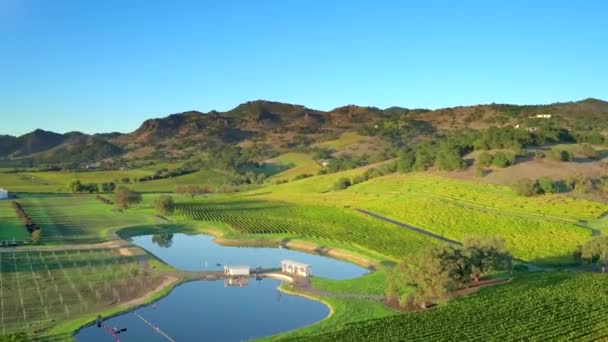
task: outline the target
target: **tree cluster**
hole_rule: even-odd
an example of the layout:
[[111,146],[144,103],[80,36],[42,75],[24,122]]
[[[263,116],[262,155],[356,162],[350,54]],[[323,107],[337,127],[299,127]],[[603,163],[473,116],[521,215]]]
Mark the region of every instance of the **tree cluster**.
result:
[[193,198],[198,195],[200,195],[207,194],[212,192],[212,190],[209,186],[205,186],[190,184],[192,185],[188,185],[180,186],[176,187],[174,191],[177,194],[186,195],[190,195],[192,199]]
[[26,228],[31,237],[33,243],[39,243],[41,239],[41,230],[40,226],[36,224],[32,218],[26,213],[22,205],[18,201],[13,201],[11,204],[18,218]]
[[608,265],[608,236],[603,235],[599,235],[592,238],[583,245],[578,247],[574,253],[575,259],[582,263],[585,263],[599,265],[601,268],[602,272],[606,272],[606,269]]
[[119,186],[116,190],[114,195],[115,199],[114,201],[118,207],[118,208],[123,210],[129,208],[134,205],[141,203],[142,199],[142,195],[139,193],[128,188],[124,186]]
[[173,197],[166,195],[162,195],[155,199],[154,204],[155,209],[158,215],[169,215],[173,213],[175,209],[175,203]]
[[[487,238],[467,237],[463,242],[463,246],[456,246],[444,244],[423,250],[412,260],[408,259],[401,262],[390,273],[386,294],[389,300],[397,299],[403,307],[412,301],[425,309],[430,301],[443,298],[450,292],[477,282],[487,273],[496,270],[511,270],[512,262],[512,256],[506,249],[504,240],[497,238]],[[408,289],[411,285],[415,287],[415,292],[412,297]]]

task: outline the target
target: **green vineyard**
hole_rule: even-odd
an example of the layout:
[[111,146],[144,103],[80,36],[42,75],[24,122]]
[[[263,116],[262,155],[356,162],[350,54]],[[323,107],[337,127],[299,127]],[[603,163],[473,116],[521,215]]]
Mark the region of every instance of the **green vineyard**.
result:
[[269,235],[286,235],[293,238],[304,237],[339,242],[348,245],[355,245],[389,256],[399,258],[416,251],[420,248],[435,243],[435,240],[376,219],[370,218],[351,209],[309,205],[296,205],[280,202],[248,200],[206,200],[202,201],[177,203],[177,212],[190,220],[228,223],[238,234]]
[[54,326],[56,321],[78,318],[85,314],[90,314],[106,310],[115,304],[127,301],[158,285],[161,280],[158,276],[149,276],[141,272],[134,273],[133,269],[138,269],[138,256],[120,256],[115,249],[96,249],[92,250],[32,252],[0,252],[0,333],[4,334],[17,331],[27,331],[31,333]]
[[321,335],[296,338],[276,338],[282,341],[456,341],[572,341],[595,341],[608,339],[608,313],[605,309],[608,304],[608,285],[605,275],[564,272],[519,275],[512,283],[484,289],[468,298],[462,298],[445,305],[420,313],[408,313],[375,320],[346,325],[333,332]]
[[608,210],[606,204],[558,195],[542,196],[529,198],[516,196],[510,188],[457,181],[428,175],[410,174],[376,178],[341,191],[322,191],[294,196],[288,194],[315,180],[304,180],[274,187],[270,193],[257,195],[262,198],[312,205],[359,208],[368,210],[460,242],[466,235],[499,236],[504,238],[510,251],[519,258],[540,263],[555,264],[572,263],[572,252],[591,237],[593,231],[585,225]]

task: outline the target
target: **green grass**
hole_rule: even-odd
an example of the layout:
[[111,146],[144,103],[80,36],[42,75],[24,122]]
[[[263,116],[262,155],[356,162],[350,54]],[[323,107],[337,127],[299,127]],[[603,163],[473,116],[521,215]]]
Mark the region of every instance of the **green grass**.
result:
[[355,132],[346,132],[337,139],[316,144],[316,146],[325,148],[334,149],[338,149],[344,147],[361,142],[362,138],[360,135]]
[[315,288],[332,293],[345,294],[377,295],[384,295],[387,283],[387,279],[386,270],[380,269],[376,271],[357,278],[345,280],[338,280],[316,277],[312,278],[312,284]]
[[[362,299],[320,298],[321,301],[330,306],[332,313],[329,317],[315,324],[285,333],[280,335],[258,339],[255,341],[272,341],[286,339],[293,339],[306,338],[309,336],[322,333],[328,333],[352,323],[354,323],[375,318],[389,317],[395,315],[395,312],[385,307],[382,303],[370,300]],[[360,339],[354,339],[353,341],[363,341]]]
[[336,180],[341,177],[351,177],[363,171],[358,169],[303,180],[261,189],[251,193],[257,198],[308,205],[360,208],[368,210],[454,240],[461,240],[468,235],[499,236],[505,239],[509,248],[517,257],[542,263],[559,264],[572,262],[571,256],[577,245],[584,243],[592,234],[592,230],[576,225],[585,220],[592,220],[608,210],[608,205],[560,195],[541,196],[529,198],[517,196],[510,188],[453,180],[426,174],[391,175],[370,180],[343,191],[331,191]]
[[211,222],[219,222],[227,224],[237,233],[245,235],[274,236],[296,239],[300,238],[319,241],[338,242],[349,249],[364,249],[394,258],[402,257],[437,242],[429,238],[353,211],[349,209],[311,205],[295,205],[283,202],[275,202],[246,199],[205,199],[197,201],[177,202],[177,214],[188,220]]
[[536,340],[540,341],[567,340],[593,341],[606,339],[608,335],[608,313],[605,309],[608,304],[608,283],[605,275],[566,272],[520,274],[512,283],[486,288],[471,296],[458,299],[422,313],[408,313],[375,320],[344,325],[331,332],[318,334],[311,329],[307,331],[311,335],[301,336],[286,335],[275,340],[345,341],[357,340],[372,341],[491,341]]
[[[140,256],[122,256],[114,249],[97,250],[29,252],[0,252],[0,260],[2,287],[0,287],[0,332],[4,334],[19,331],[27,331],[30,335],[35,336],[63,322],[74,320],[111,308],[117,299],[123,302],[136,298],[159,285],[161,278],[151,275],[146,276],[141,271],[135,276],[130,272],[140,267]],[[148,256],[142,255],[145,261]]]
[[127,186],[137,191],[146,192],[173,192],[175,188],[181,185],[188,185],[192,184],[201,185],[208,185],[215,189],[222,185],[227,183],[230,177],[229,174],[220,171],[212,170],[202,170],[197,172],[177,177],[130,184]]
[[[150,223],[154,223],[154,217],[151,209],[143,208],[130,209],[124,212],[120,212],[112,205],[105,204],[95,199],[93,195],[57,195],[55,196],[28,196],[18,200],[23,206],[26,212],[42,229],[42,239],[44,243],[56,244],[67,243],[89,243],[107,241],[108,230],[115,228],[132,225]],[[5,223],[0,221],[0,228],[4,229]]]
[[14,239],[18,241],[21,241],[29,239],[29,234],[26,229],[24,225],[17,219],[15,212],[11,205],[11,201],[7,200],[2,200],[0,203],[0,240],[10,240]]
[[311,174],[316,175],[318,171],[322,168],[317,162],[313,160],[310,154],[294,152],[289,152],[273,159],[270,164],[275,164],[281,167],[288,167],[288,169],[272,176],[270,180],[291,180],[295,177],[302,174]]

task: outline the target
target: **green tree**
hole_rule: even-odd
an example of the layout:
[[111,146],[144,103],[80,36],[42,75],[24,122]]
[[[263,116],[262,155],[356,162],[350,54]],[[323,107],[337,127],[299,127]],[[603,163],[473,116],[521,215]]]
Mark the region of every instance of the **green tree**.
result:
[[41,242],[42,238],[42,234],[41,229],[36,229],[32,231],[31,236],[32,243],[37,244],[38,244]]
[[334,189],[337,190],[342,190],[346,189],[351,186],[351,180],[347,178],[343,177],[339,179],[338,179],[334,185]]
[[459,151],[455,148],[447,144],[442,144],[437,152],[436,157],[435,163],[440,170],[451,171],[459,170],[463,169],[466,165],[464,161],[461,157]]
[[588,263],[594,264],[598,264],[601,266],[602,272],[606,272],[606,268],[608,261],[608,236],[601,235],[592,238],[583,245],[581,249],[581,258]]
[[598,152],[589,144],[585,143],[585,144],[580,145],[578,151],[587,158],[594,159],[598,157]]
[[163,248],[167,248],[171,247],[172,243],[173,234],[156,234],[152,236],[152,242]]
[[497,151],[492,159],[492,165],[502,168],[512,165],[514,162],[514,156],[502,151]]
[[482,274],[495,270],[511,270],[512,264],[512,256],[507,250],[503,239],[495,237],[465,237],[463,241],[463,248],[470,271],[470,277],[474,282],[478,282]]
[[477,163],[482,166],[485,167],[487,167],[491,165],[493,157],[492,156],[490,153],[483,151],[485,152],[480,153],[477,158]]
[[68,185],[68,189],[73,193],[78,193],[82,191],[82,183],[78,180],[72,180]]
[[537,183],[539,190],[546,194],[551,194],[557,192],[557,188],[554,182],[551,178],[544,176],[537,179]]
[[173,197],[166,195],[162,195],[155,199],[154,204],[157,214],[162,215],[169,215],[173,213],[175,209],[175,203],[173,199]]
[[480,177],[484,177],[485,173],[484,168],[479,165],[476,165],[474,171],[475,173],[475,177],[482,178]]
[[524,178],[516,180],[512,185],[512,189],[519,195],[529,197],[539,193],[539,189],[538,191],[538,186],[536,182],[530,179]]
[[397,166],[397,168],[400,173],[404,173],[411,172],[413,169],[415,161],[415,152],[409,149],[405,150],[404,150],[399,153],[399,160]]
[[115,202],[120,209],[127,209],[133,205],[141,203],[142,199],[141,194],[128,188],[123,186],[119,186],[115,192]]

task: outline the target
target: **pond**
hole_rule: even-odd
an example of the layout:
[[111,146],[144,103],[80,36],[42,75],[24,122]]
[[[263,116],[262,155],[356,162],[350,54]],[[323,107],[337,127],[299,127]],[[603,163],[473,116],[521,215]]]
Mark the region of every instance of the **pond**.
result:
[[[289,295],[278,291],[279,281],[266,278],[260,281],[251,279],[246,286],[226,287],[224,281],[198,281],[185,283],[174,289],[169,295],[150,305],[109,319],[104,322],[108,328],[128,329],[119,335],[121,341],[168,341],[165,337],[155,330],[155,326],[175,341],[241,341],[271,335],[309,325],[328,316],[330,310],[324,304],[301,297]],[[80,330],[75,336],[77,341],[91,342],[115,341],[105,329],[93,325]],[[143,321],[148,321],[152,326]]]
[[281,248],[255,247],[236,247],[219,245],[213,242],[214,237],[207,235],[165,234],[161,235],[148,235],[131,237],[132,242],[148,251],[175,268],[191,271],[210,270],[222,270],[224,265],[247,265],[253,268],[260,266],[264,268],[275,268],[280,266],[280,260],[289,259],[311,265],[313,275],[338,280],[355,278],[366,274],[368,270],[348,262],[342,261],[327,257]]

